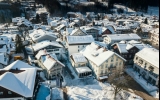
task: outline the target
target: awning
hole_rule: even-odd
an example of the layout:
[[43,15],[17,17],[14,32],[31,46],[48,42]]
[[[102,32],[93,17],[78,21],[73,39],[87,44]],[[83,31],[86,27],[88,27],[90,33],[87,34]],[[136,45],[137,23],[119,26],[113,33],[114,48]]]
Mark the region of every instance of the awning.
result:
[[101,79],[99,80],[106,79],[108,78],[108,76],[102,76],[98,78]]

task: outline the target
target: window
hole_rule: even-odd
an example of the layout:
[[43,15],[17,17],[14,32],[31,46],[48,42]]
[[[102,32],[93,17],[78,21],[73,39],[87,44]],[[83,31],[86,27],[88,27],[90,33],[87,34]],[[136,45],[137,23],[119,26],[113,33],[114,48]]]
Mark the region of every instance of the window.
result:
[[117,56],[116,61],[118,61],[118,57]]
[[139,60],[139,63],[142,64],[143,64],[143,60]]
[[54,51],[59,51],[59,49],[54,49]]
[[116,62],[115,66],[119,65],[118,64],[118,62]]
[[3,92],[0,92],[0,95],[3,95]]
[[121,65],[121,62],[118,64]]
[[105,67],[107,68],[108,66],[106,63]]
[[138,60],[138,57],[136,57],[136,60]]
[[8,94],[12,94],[12,92],[10,91],[8,91]]
[[111,61],[112,62],[113,62],[114,58],[112,56]]

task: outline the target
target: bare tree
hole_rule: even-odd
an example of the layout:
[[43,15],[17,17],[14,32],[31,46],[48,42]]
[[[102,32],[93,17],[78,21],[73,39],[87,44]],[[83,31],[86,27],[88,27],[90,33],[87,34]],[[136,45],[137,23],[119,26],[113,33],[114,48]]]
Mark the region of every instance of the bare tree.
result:
[[130,77],[124,73],[124,68],[120,69],[114,68],[116,69],[112,69],[112,72],[109,76],[108,81],[111,85],[113,87],[114,93],[114,99],[116,100],[116,98],[117,94],[121,92],[123,89],[127,89],[128,83],[130,79]]

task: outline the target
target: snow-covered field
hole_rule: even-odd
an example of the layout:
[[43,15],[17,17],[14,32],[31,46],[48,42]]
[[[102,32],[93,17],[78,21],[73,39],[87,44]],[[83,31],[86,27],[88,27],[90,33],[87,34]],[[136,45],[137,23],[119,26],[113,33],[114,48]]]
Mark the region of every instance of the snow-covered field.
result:
[[[110,84],[106,83],[104,83],[96,82],[95,84],[87,85],[80,85],[67,87],[68,94],[69,100],[113,100],[114,98],[113,88],[112,88]],[[122,91],[118,94],[121,94],[121,96],[119,95],[117,96],[117,100],[121,100],[122,96],[123,98],[123,100],[144,100],[141,97],[137,96],[134,94],[127,92],[123,90],[124,91]]]
[[126,72],[138,83],[150,94],[154,97],[157,98],[159,98],[159,92],[157,92],[158,88],[157,87],[152,85],[148,83],[148,86],[146,80],[144,80],[141,76],[139,79],[139,74],[134,71],[133,70],[132,68],[128,68],[127,70],[126,68]]

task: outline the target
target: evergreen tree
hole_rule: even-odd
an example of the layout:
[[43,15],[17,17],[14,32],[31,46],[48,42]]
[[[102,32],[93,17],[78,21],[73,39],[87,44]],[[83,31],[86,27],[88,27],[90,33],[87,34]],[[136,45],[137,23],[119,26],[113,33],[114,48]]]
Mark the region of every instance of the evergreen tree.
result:
[[36,21],[39,22],[40,21],[40,17],[39,14],[36,14]]
[[148,24],[148,19],[146,17],[144,23],[147,24]]
[[22,52],[23,46],[21,38],[19,35],[16,35],[16,53],[21,53]]

